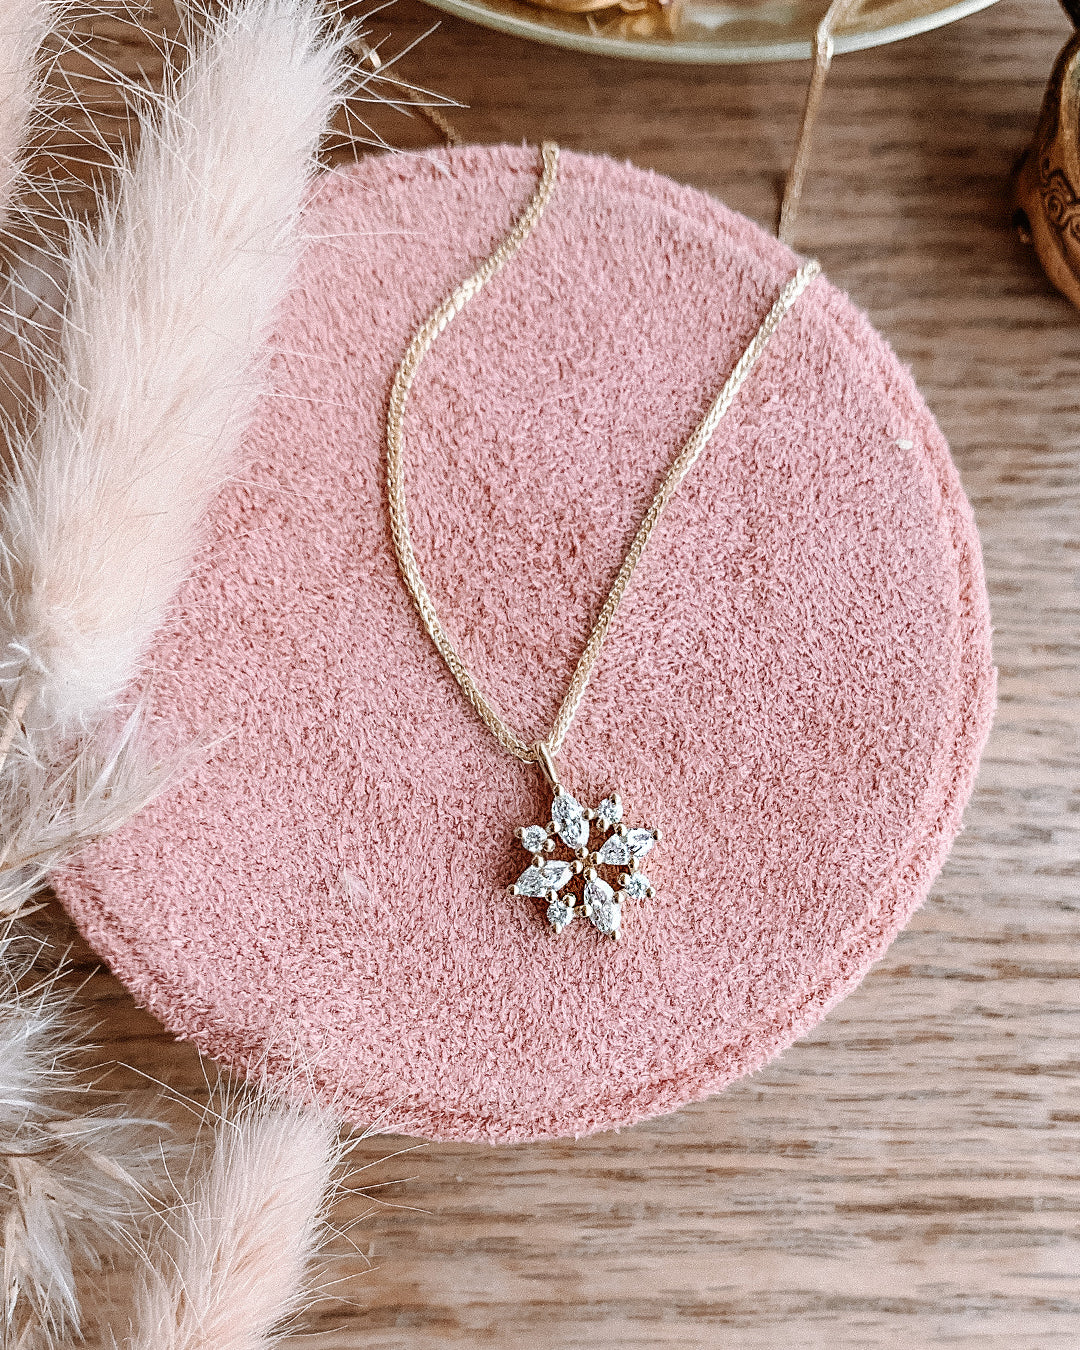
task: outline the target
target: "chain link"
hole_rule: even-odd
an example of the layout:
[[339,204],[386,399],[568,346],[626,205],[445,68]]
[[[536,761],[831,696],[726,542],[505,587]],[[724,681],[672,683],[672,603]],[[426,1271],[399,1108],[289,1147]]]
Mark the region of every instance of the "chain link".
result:
[[542,145],[542,171],[534,195],[506,237],[474,273],[441,302],[414,335],[395,373],[387,416],[387,486],[392,537],[401,574],[431,638],[472,706],[503,747],[527,763],[542,762],[542,749],[552,758],[558,753],[582,699],[607,634],[639,560],[663,510],[707,444],[766,345],[799,296],[821,269],[816,261],[808,262],[786,283],[718,395],[667,472],[644,517],[586,643],[552,727],[544,740],[530,743],[515,733],[479,688],[443,626],[423,580],[411,541],[404,478],[404,418],[409,394],[423,358],[449,323],[519,250],[533,230],[553,192],[558,166],[558,147],[552,143]]

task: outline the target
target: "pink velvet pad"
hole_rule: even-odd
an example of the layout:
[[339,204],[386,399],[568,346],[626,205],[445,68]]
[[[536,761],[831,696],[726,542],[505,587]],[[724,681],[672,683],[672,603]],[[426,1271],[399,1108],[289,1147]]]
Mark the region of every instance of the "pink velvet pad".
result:
[[[177,739],[231,732],[185,780],[55,880],[60,896],[98,952],[168,1028],[229,1064],[290,1072],[301,1049],[322,1089],[349,1114],[434,1138],[509,1140],[606,1130],[678,1107],[752,1071],[809,1028],[861,978],[925,895],[959,826],[994,701],[987,602],[974,523],[943,439],[905,369],[846,298],[820,278],[797,303],[652,538],[560,758],[567,786],[590,805],[617,786],[632,824],[663,825],[664,842],[647,860],[658,898],[628,906],[617,945],[580,920],[556,938],[538,902],[505,894],[527,861],[513,827],[548,819],[550,798],[538,772],[503,751],[470,709],[426,635],[398,575],[389,536],[383,470],[385,405],[394,369],[415,326],[504,234],[537,183],[536,150],[501,147],[377,158],[323,180],[306,218],[313,240],[277,333],[276,383],[247,442],[247,464],[212,507],[206,546],[150,659],[152,709]],[[406,430],[416,551],[449,630],[485,690],[529,738],[548,728],[593,619],[657,484],[798,261],[787,249],[707,196],[622,164],[564,153],[555,197],[525,249],[445,333],[421,370]]]

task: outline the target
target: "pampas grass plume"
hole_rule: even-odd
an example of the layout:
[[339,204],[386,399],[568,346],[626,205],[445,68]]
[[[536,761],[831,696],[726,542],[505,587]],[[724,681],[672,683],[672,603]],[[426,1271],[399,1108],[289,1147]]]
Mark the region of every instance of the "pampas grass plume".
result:
[[37,95],[36,57],[51,22],[50,8],[40,0],[0,0],[0,216],[5,214],[22,172],[22,154]]
[[146,805],[194,755],[194,748],[172,757],[151,758],[144,743],[144,705],[139,702],[112,737],[88,737],[73,748],[70,755],[59,764],[34,755],[31,748],[20,744],[0,781],[0,819],[6,827],[0,842],[0,919],[23,915],[51,873],[77,846],[82,847],[113,832]]
[[241,0],[239,6],[203,20],[190,62],[144,127],[140,146],[93,232],[72,224],[68,294],[59,370],[48,393],[39,423],[18,462],[0,520],[4,549],[0,623],[6,645],[0,656],[0,689],[30,730],[77,734],[113,703],[136,670],[191,559],[205,505],[227,475],[264,380],[263,344],[292,269],[298,247],[295,226],[321,137],[344,91],[346,31],[328,39],[314,0]]
[[[26,1350],[70,1343],[81,1331],[76,1267],[99,1266],[103,1248],[123,1240],[145,1194],[140,1176],[149,1178],[147,1151],[143,1123],[93,1108],[80,1072],[83,1047],[72,1003],[52,977],[34,977],[35,945],[6,923],[0,929],[0,1231],[2,1287],[0,1334],[4,1345]],[[39,48],[60,10],[33,0],[0,0],[0,221],[5,220],[24,177],[22,157],[41,93],[35,63]],[[7,832],[3,847],[17,851],[21,845]],[[86,760],[73,777],[85,779]],[[0,816],[9,825],[14,817],[5,809]],[[10,895],[15,908],[26,897]]]
[[0,935],[0,1233],[2,1237],[3,1345],[16,1347],[69,1346],[80,1334],[79,1272],[99,1268],[107,1251],[130,1241],[131,1228],[150,1213],[149,1194],[160,1164],[159,1141],[146,1122],[95,1103],[83,1066],[87,1055],[74,1005],[52,976],[33,978],[34,945],[8,928]]
[[146,1250],[134,1302],[134,1326],[125,1350],[265,1350],[276,1342],[305,1303],[308,1280],[324,1229],[325,1214],[341,1153],[338,1132],[330,1117],[314,1110],[281,1104],[257,1094],[236,1108],[226,1108],[215,1129],[208,1162],[181,1191],[180,1202],[167,1217],[159,1240]]
[[[186,72],[167,85],[132,160],[118,165],[118,186],[93,229],[69,223],[65,304],[59,358],[35,421],[12,435],[10,480],[0,511],[0,691],[9,712],[0,734],[1,909],[16,910],[71,847],[120,825],[158,784],[138,750],[138,707],[108,748],[92,735],[136,671],[197,546],[199,518],[229,470],[266,374],[261,353],[298,250],[296,223],[321,137],[345,89],[347,31],[327,38],[315,0],[242,0],[231,12],[203,15]],[[23,990],[27,967],[12,960],[11,937],[0,934],[0,1190],[4,1344],[22,1349],[70,1346],[80,1337],[79,1270],[95,1267],[111,1242],[130,1241],[148,1206],[156,1149],[146,1150],[144,1122],[90,1107],[79,1091],[79,1046],[70,1005],[51,985]],[[340,1152],[337,1131],[328,1117],[255,1096],[220,1117],[205,1167],[195,1171],[146,1252],[131,1311],[131,1350],[264,1350],[301,1306]],[[0,2],[0,180],[0,216],[21,173],[20,148],[35,96],[33,57],[47,25],[45,9],[26,0]]]

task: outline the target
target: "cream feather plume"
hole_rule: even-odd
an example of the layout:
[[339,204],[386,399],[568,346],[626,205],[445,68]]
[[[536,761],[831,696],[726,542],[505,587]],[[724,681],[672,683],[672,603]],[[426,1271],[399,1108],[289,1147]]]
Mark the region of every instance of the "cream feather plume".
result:
[[31,140],[46,119],[43,43],[55,30],[65,12],[69,0],[0,0],[0,255],[3,264],[0,274],[0,436],[1,456],[7,460],[13,439],[5,425],[17,422],[20,413],[25,415],[31,357],[43,349],[42,329],[55,333],[55,312],[43,326],[38,319],[49,303],[45,293],[55,289],[49,247],[41,248],[41,239],[26,240],[25,229],[13,228],[13,220],[32,189],[27,168]]
[[190,765],[198,747],[170,756],[152,756],[143,742],[144,704],[137,704],[114,736],[87,737],[71,748],[71,753],[58,764],[35,754],[31,743],[16,742],[0,782],[0,818],[5,828],[0,840],[0,919],[23,915],[48,876],[72,850],[112,833],[145,805],[166,784],[182,764]]
[[125,1350],[264,1350],[276,1343],[305,1304],[313,1263],[325,1231],[325,1217],[343,1150],[332,1118],[313,1109],[281,1104],[259,1093],[225,1109],[215,1129],[209,1159],[180,1190],[178,1205],[167,1214],[158,1239],[145,1250],[133,1306],[133,1327]]
[[6,497],[0,507],[0,695],[8,710],[0,729],[0,820],[0,914],[16,912],[67,853],[117,827],[159,789],[171,766],[140,759],[138,709],[108,745],[101,720],[134,673],[190,560],[208,499],[227,475],[265,377],[264,342],[299,248],[297,219],[322,135],[345,90],[347,29],[327,36],[315,0],[244,0],[236,10],[203,19],[187,69],[167,84],[134,158],[117,167],[118,184],[94,231],[72,223],[60,356],[32,431],[16,448]]
[[[83,1051],[69,998],[61,992],[54,976],[35,977],[36,946],[7,925],[0,929],[0,1234],[2,1238],[2,1334],[4,1346],[52,1347],[78,1334],[80,1321],[75,1266],[99,1266],[103,1249],[123,1239],[145,1193],[142,1181],[150,1178],[147,1133],[142,1123],[88,1105],[88,1082],[80,1073]],[[0,5],[0,219],[8,217],[13,197],[25,178],[22,157],[41,91],[35,66],[39,46],[61,10],[28,0],[4,0]]]
[[34,976],[35,945],[7,929],[0,936],[0,1234],[2,1238],[3,1306],[3,1345],[54,1347],[68,1344],[80,1333],[79,1274],[99,1268],[108,1251],[130,1242],[131,1227],[149,1216],[151,1190],[156,1184],[161,1159],[159,1134],[145,1122],[99,1102],[85,1067],[88,1057],[70,995],[62,991],[56,974]]
[[0,0],[0,214],[5,214],[22,174],[22,155],[25,148],[26,135],[38,97],[37,55],[52,22],[52,13],[43,0]]
[[[137,709],[111,744],[62,740],[96,720],[127,682],[191,556],[198,517],[224,474],[260,386],[258,353],[296,251],[294,224],[319,138],[342,90],[341,42],[323,37],[314,4],[298,0],[249,0],[232,14],[208,22],[185,74],[165,91],[156,126],[150,125],[96,231],[71,226],[68,285],[60,364],[30,436],[15,447],[15,467],[0,517],[4,552],[0,610],[0,685],[10,713],[2,736],[0,908],[17,909],[71,846],[114,828],[152,792],[161,773],[140,757]],[[109,1243],[127,1238],[147,1193],[140,1175],[140,1121],[88,1109],[75,1069],[69,1005],[54,995],[24,996],[0,942],[0,1076],[0,1221],[3,1230],[4,1344],[51,1347],[72,1342],[79,1330],[77,1270],[94,1266]],[[17,165],[17,98],[33,84],[16,85],[0,113],[0,169]],[[312,1220],[302,1217],[298,1253],[309,1238]],[[14,735],[21,715],[29,734]]]
[[187,68],[163,98],[157,123],[148,122],[133,163],[121,167],[119,188],[93,232],[72,225],[68,293],[59,372],[52,382],[38,426],[19,459],[0,519],[5,554],[0,599],[0,687],[9,710],[21,715],[28,729],[63,735],[80,731],[110,706],[130,680],[190,562],[204,508],[227,474],[263,382],[260,354],[297,253],[297,218],[321,136],[343,94],[347,68],[343,53],[348,31],[328,38],[314,0],[243,0],[238,7],[206,22]]
[[[85,1085],[78,1076],[79,1047],[69,1004],[52,978],[37,980],[33,975],[35,948],[6,925],[0,931],[0,1229],[2,1252],[2,1337],[5,1345],[50,1347],[80,1330],[75,1262],[100,1263],[100,1247],[125,1231],[143,1188],[136,1178],[142,1159],[131,1135],[141,1131],[135,1123],[93,1112],[78,1115],[75,1106],[86,1108]],[[36,67],[37,52],[59,10],[31,0],[4,0],[0,5],[0,221],[8,218],[13,198],[24,180],[23,155],[41,90]]]
[[[133,674],[190,559],[204,506],[227,472],[263,380],[259,353],[297,251],[295,224],[320,137],[344,89],[346,32],[326,37],[313,0],[245,0],[236,11],[206,20],[187,71],[166,89],[159,109],[94,231],[71,225],[61,358],[35,425],[20,445],[0,518],[0,691],[9,713],[0,737],[0,819],[0,911],[22,907],[45,875],[73,846],[111,830],[141,805],[169,769],[141,758],[138,707],[110,744],[82,731],[97,727]],[[0,1222],[3,1226],[4,1342],[24,1348],[69,1344],[79,1332],[78,1269],[96,1264],[102,1245],[125,1237],[147,1196],[139,1121],[90,1109],[76,1094],[69,1006],[52,993],[24,998],[0,942],[0,977],[14,981],[0,996]],[[256,1100],[237,1117],[220,1122],[209,1163],[147,1254],[130,1343],[135,1350],[260,1350],[300,1306],[338,1153],[337,1133],[326,1116]],[[18,164],[15,150],[5,159],[5,106],[0,106],[0,167]]]

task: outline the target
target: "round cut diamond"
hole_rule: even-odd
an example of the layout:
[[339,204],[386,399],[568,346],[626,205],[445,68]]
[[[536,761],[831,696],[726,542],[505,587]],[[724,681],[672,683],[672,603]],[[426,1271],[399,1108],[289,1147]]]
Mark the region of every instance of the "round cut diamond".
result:
[[619,835],[611,835],[605,841],[597,856],[600,864],[605,865],[625,865],[629,863],[634,855],[627,837]]
[[576,849],[584,847],[588,842],[590,827],[589,821],[585,818],[582,806],[573,796],[565,792],[561,792],[553,799],[552,810],[552,820],[560,837],[569,848]]
[[531,853],[539,853],[543,851],[548,839],[547,831],[542,826],[532,825],[522,830],[521,841],[524,848]]
[[642,872],[634,872],[627,875],[623,880],[623,891],[630,899],[641,900],[646,898],[650,887],[650,883],[647,877]]
[[633,829],[626,834],[625,840],[634,858],[640,860],[652,849],[656,841],[652,831],[645,829]]

